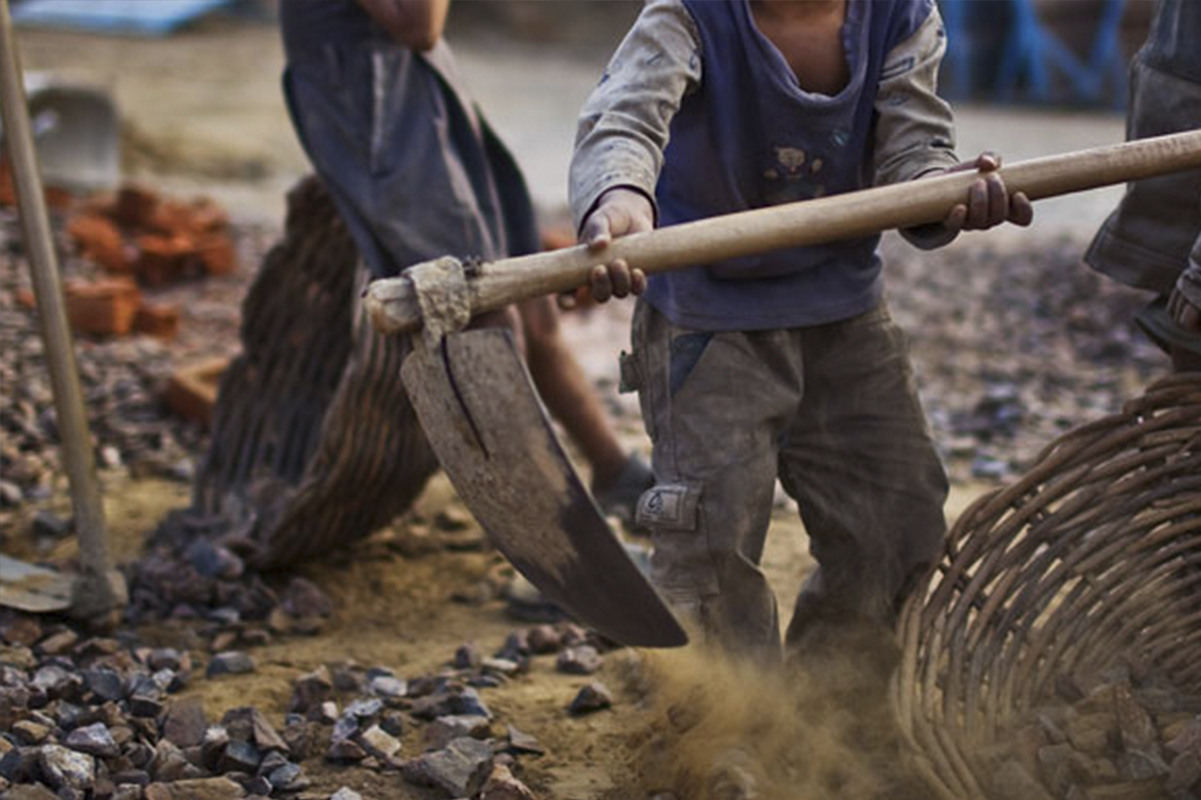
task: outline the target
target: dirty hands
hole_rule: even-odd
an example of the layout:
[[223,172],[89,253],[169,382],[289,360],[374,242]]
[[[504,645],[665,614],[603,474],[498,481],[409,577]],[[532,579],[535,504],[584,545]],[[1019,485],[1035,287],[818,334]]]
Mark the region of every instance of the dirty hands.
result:
[[[579,238],[592,253],[602,253],[614,239],[630,234],[653,230],[654,224],[654,212],[650,200],[641,192],[630,188],[616,187],[603,192],[594,209],[584,221]],[[639,295],[646,289],[646,278],[642,270],[630,268],[624,259],[616,259],[611,262],[594,267],[590,274],[588,287],[596,302],[604,302],[613,297],[623,298],[630,294]]]
[[959,172],[975,169],[981,176],[969,188],[967,201],[954,206],[942,223],[943,227],[950,232],[958,232],[962,230],[984,230],[1008,221],[1023,227],[1031,223],[1034,209],[1025,194],[1021,192],[1009,193],[1002,177],[996,172],[1001,166],[1001,156],[990,152],[983,152],[973,161],[963,162],[946,171]]

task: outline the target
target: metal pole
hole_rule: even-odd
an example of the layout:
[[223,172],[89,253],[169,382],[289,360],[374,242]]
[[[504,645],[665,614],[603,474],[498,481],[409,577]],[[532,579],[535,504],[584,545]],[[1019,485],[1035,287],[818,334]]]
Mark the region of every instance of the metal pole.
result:
[[57,261],[33,142],[8,0],[0,0],[0,108],[3,120],[3,141],[11,163],[51,381],[65,466],[70,484],[76,530],[80,545],[81,569],[73,587],[71,612],[78,617],[91,619],[104,617],[126,601],[124,583],[112,568],[106,539],[105,520],[70,330],[67,320]]

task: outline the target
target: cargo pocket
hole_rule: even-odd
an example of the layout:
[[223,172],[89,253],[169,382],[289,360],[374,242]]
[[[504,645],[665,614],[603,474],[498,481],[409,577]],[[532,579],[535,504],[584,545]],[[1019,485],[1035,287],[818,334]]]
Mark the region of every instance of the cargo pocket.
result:
[[702,529],[700,503],[702,492],[700,484],[678,482],[657,484],[643,493],[638,502],[635,517],[636,525],[652,530],[654,542],[652,558],[652,579],[654,584],[677,601],[688,598],[698,598],[714,594],[718,591],[717,577],[707,537]]

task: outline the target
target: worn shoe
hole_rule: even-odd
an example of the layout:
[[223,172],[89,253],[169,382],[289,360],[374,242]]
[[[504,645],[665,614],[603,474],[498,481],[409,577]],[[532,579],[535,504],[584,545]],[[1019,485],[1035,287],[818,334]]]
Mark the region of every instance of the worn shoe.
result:
[[636,508],[641,495],[655,484],[655,479],[652,471],[637,453],[630,455],[625,465],[615,480],[604,486],[592,486],[593,495],[602,512],[607,516],[615,516],[628,526],[633,526]]

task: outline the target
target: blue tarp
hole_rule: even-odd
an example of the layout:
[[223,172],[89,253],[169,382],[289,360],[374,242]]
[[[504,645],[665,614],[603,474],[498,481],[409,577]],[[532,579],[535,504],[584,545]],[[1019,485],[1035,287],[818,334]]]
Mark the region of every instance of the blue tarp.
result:
[[165,35],[198,18],[230,4],[234,0],[23,0],[12,9],[13,22],[19,26],[145,36],[160,36]]

